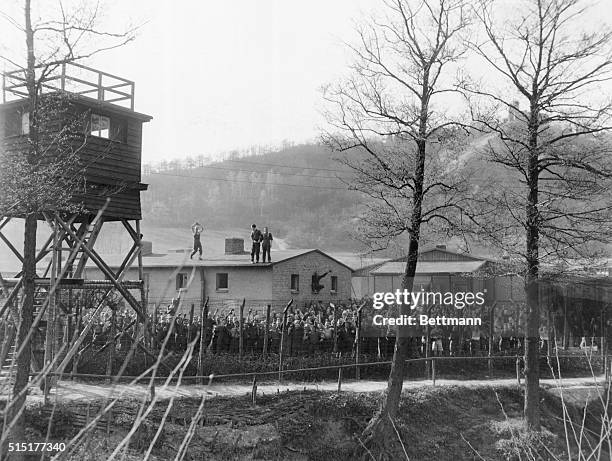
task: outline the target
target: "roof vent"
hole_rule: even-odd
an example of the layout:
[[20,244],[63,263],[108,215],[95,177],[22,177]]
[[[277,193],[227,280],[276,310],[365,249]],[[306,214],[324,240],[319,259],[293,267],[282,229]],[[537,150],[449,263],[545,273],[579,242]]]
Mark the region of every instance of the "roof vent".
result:
[[244,247],[244,239],[240,238],[225,238],[225,255],[240,255],[245,254]]

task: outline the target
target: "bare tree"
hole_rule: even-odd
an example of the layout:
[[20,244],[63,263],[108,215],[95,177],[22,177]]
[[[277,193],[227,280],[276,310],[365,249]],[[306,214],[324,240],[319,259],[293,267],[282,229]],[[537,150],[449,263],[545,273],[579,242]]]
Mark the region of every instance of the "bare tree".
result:
[[[525,373],[526,377],[525,410],[526,424],[529,429],[539,430],[539,333],[541,310],[538,302],[542,263],[594,255],[594,242],[604,241],[610,233],[610,179],[612,172],[609,166],[611,147],[606,131],[610,129],[611,102],[599,98],[601,85],[612,78],[612,33],[604,28],[581,31],[579,25],[586,24],[582,0],[524,0],[512,3],[512,10],[496,8],[501,2],[481,0],[475,10],[483,31],[483,38],[471,44],[472,51],[488,65],[487,87],[466,80],[460,84],[471,103],[474,120],[493,134],[483,148],[487,158],[498,166],[497,184],[487,190],[481,189],[472,202],[472,211],[476,210],[487,219],[474,219],[478,235],[508,252],[521,257],[525,264],[525,291],[528,309],[525,348]],[[498,79],[500,90],[493,89]]]
[[[102,51],[124,45],[134,39],[134,29],[118,33],[111,33],[98,30],[96,25],[99,14],[99,3],[89,10],[84,7],[68,10],[60,0],[54,7],[35,16],[30,0],[25,0],[23,22],[3,13],[2,17],[23,34],[26,46],[25,60],[6,55],[1,57],[24,74],[27,101],[27,141],[22,147],[21,156],[8,154],[9,149],[2,151],[2,172],[7,175],[1,183],[3,199],[0,203],[2,215],[25,217],[23,261],[23,297],[17,336],[17,366],[13,391],[14,400],[11,405],[12,439],[25,440],[23,414],[31,361],[30,331],[33,321],[36,268],[36,239],[37,221],[42,211],[65,211],[74,186],[79,183],[78,168],[75,149],[67,148],[71,130],[69,125],[62,127],[59,133],[47,129],[57,111],[62,111],[65,103],[63,96],[51,97],[43,95],[46,79],[62,64],[90,57]],[[37,21],[32,18],[43,17],[52,11],[58,14]]]
[[[374,18],[357,29],[358,45],[349,47],[356,56],[349,78],[337,85],[324,87],[324,97],[328,103],[328,118],[333,128],[324,137],[325,143],[335,150],[346,153],[343,162],[356,172],[351,186],[371,199],[364,217],[364,234],[378,245],[385,245],[393,238],[407,234],[409,242],[402,289],[412,290],[417,262],[422,226],[436,221],[445,222],[447,213],[455,209],[464,184],[455,173],[459,170],[456,150],[447,148],[463,137],[457,129],[460,123],[446,115],[446,107],[437,104],[453,93],[452,78],[454,69],[466,50],[459,39],[469,23],[465,2],[460,0],[434,0],[420,1],[395,0],[385,2],[387,15],[382,19]],[[389,430],[391,418],[397,416],[409,344],[408,331],[400,327],[397,337],[386,397],[380,411],[367,428],[366,434],[372,440]],[[409,307],[401,306],[401,314],[408,313]]]

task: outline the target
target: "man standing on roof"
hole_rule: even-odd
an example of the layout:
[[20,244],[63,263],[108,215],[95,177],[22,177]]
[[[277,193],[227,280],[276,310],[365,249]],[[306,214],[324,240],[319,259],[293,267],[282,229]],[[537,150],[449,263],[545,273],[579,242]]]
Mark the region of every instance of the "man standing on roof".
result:
[[202,260],[202,253],[201,234],[203,231],[203,227],[200,223],[196,221],[191,227],[192,232],[194,241],[193,242],[193,251],[190,256],[191,260],[195,254],[195,253],[199,251],[199,259]]
[[251,241],[252,239],[251,260],[252,263],[259,263],[260,251],[260,246],[262,239],[262,235],[261,231],[257,228],[256,224],[252,224]]
[[273,239],[272,234],[269,232],[267,227],[264,227],[262,238],[262,245],[263,253],[262,262],[265,263],[266,261],[266,254],[269,263],[271,262],[271,258],[270,254],[271,246]]

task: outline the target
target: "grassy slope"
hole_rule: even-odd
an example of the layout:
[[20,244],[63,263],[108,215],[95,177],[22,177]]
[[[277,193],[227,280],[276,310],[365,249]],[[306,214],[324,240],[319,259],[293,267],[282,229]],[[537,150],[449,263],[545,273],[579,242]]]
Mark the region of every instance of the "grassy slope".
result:
[[[205,427],[198,427],[189,447],[187,459],[343,460],[372,459],[363,449],[357,438],[378,406],[380,394],[343,394],[316,392],[293,392],[287,394],[260,396],[254,408],[249,397],[212,399],[205,404]],[[542,405],[545,448],[539,441],[529,440],[520,432],[521,394],[514,388],[477,388],[456,387],[428,388],[406,391],[396,428],[402,439],[403,449],[394,430],[381,442],[394,459],[403,459],[404,448],[412,461],[428,460],[451,461],[479,459],[493,460],[518,458],[511,456],[512,450],[519,448],[525,450],[531,443],[541,455],[540,459],[554,459],[550,452],[564,460],[565,439],[562,425],[558,418],[561,412],[559,400],[547,394]],[[196,399],[183,399],[174,403],[167,419],[159,446],[154,452],[156,459],[173,459],[190,419],[199,404]],[[132,419],[124,413],[114,426],[115,430],[111,438],[99,437],[90,441],[89,447],[95,447],[100,459],[104,459],[130,427]],[[165,403],[155,408],[151,414],[148,426],[154,434],[165,410]],[[137,459],[147,442],[147,431],[142,431],[134,441],[133,459]]]

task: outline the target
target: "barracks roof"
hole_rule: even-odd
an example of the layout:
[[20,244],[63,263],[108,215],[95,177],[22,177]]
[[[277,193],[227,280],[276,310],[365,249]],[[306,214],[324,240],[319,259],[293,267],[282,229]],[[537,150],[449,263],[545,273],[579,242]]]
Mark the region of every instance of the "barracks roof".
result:
[[[467,273],[474,272],[481,268],[487,262],[482,260],[475,261],[420,261],[417,263],[416,274]],[[403,275],[405,271],[406,262],[388,262],[370,272],[374,275]]]
[[[189,258],[190,251],[173,252],[161,254],[155,254],[143,255],[143,267],[148,268],[156,268],[197,267],[268,267],[281,262],[287,261],[294,258],[312,253],[318,253],[334,261],[352,271],[351,267],[341,261],[318,249],[297,249],[293,250],[275,250],[271,251],[272,263],[264,263],[252,264],[250,258],[250,253],[246,253],[237,255],[217,254],[208,255],[204,254],[202,261],[196,256],[192,259]],[[105,262],[111,267],[119,267],[123,261],[125,255],[104,255]],[[92,261],[88,261],[87,266],[91,267],[96,266]]]

